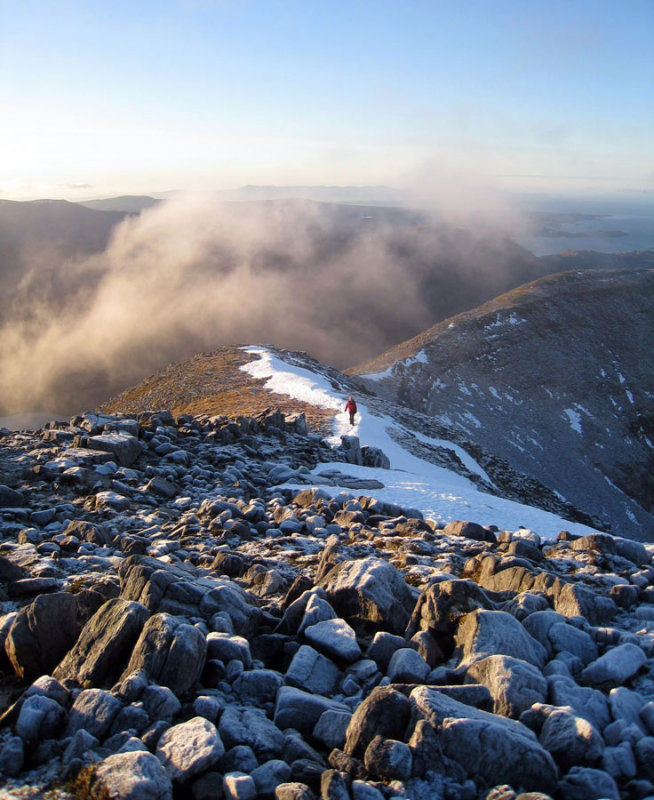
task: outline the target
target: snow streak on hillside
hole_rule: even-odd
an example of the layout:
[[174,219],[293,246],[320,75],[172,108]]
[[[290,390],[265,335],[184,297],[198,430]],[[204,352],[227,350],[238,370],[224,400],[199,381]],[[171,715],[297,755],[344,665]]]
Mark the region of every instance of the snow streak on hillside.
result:
[[[356,477],[376,479],[386,487],[367,493],[381,500],[420,510],[426,516],[444,524],[453,520],[465,520],[514,531],[521,528],[531,529],[545,539],[553,539],[563,529],[579,535],[590,533],[593,529],[581,524],[568,521],[548,512],[482,492],[470,481],[454,472],[434,465],[413,455],[397,443],[391,434],[406,434],[396,422],[388,417],[375,415],[357,399],[359,412],[355,425],[350,427],[348,415],[344,410],[347,394],[334,389],[326,377],[313,371],[287,362],[265,348],[247,348],[248,352],[259,355],[258,359],[241,368],[255,377],[267,379],[265,388],[318,406],[337,410],[331,443],[338,446],[342,435],[356,435],[362,444],[380,448],[391,459],[390,471],[347,464],[347,472]],[[489,480],[482,468],[456,445],[439,441],[454,450],[472,471]],[[316,467],[315,473],[330,469],[333,463]],[[336,494],[339,487],[324,487]],[[422,440],[427,438],[416,432],[410,432]]]

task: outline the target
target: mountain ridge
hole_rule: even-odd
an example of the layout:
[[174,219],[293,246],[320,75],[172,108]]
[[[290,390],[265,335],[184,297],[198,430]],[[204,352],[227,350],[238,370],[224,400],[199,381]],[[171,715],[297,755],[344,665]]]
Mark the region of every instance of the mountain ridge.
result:
[[638,537],[654,533],[654,495],[650,475],[654,466],[654,359],[648,336],[654,322],[654,269],[570,272],[544,278],[439,324],[377,358],[348,372],[358,375],[373,392],[446,422],[508,461],[514,468],[534,476],[577,506]]

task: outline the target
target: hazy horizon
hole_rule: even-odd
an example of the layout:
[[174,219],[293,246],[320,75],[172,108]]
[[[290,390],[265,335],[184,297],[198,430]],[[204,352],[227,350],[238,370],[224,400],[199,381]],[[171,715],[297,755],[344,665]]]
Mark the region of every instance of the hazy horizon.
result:
[[400,6],[390,0],[336,1],[325,6],[290,0],[169,0],[82,5],[74,0],[26,0],[18,5],[1,0],[0,81],[4,120],[0,132],[0,198],[13,199],[65,198],[71,200],[178,191],[227,190],[246,185],[354,185],[414,187],[426,174],[456,176],[492,191],[598,194],[654,191],[654,104],[652,100],[654,5],[648,0],[632,0],[627,9],[615,0],[546,1],[474,0],[464,4],[420,0]]

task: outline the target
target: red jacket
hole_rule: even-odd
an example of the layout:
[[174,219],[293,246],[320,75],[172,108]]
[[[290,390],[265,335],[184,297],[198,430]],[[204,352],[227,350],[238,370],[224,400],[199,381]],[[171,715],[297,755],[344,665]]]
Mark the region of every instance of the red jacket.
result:
[[348,400],[345,406],[345,410],[348,411],[353,414],[357,412],[357,407],[356,402],[352,399],[348,399]]

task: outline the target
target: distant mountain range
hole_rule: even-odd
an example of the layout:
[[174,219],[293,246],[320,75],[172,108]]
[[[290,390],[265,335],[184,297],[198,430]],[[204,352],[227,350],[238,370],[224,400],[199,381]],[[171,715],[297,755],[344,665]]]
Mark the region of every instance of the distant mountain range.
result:
[[134,196],[128,195],[117,197],[79,202],[78,204],[90,209],[102,211],[112,211],[128,213],[139,213],[143,210],[157,205],[164,200],[148,196]]

